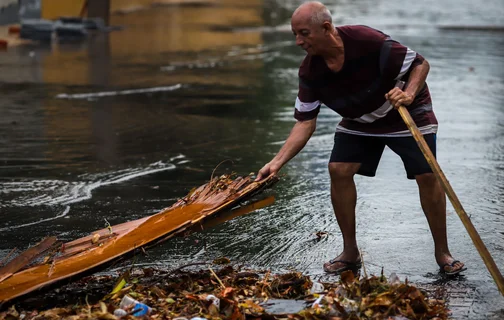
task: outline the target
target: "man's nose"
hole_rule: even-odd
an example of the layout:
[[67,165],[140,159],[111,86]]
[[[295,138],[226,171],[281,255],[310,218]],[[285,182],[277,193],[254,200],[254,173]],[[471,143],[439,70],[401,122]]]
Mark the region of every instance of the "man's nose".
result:
[[302,46],[304,43],[303,39],[298,35],[296,35],[296,45],[298,46]]

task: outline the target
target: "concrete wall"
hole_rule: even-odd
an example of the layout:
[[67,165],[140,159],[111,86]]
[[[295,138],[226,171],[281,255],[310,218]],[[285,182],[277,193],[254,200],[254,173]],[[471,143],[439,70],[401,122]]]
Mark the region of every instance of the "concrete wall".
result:
[[18,22],[19,20],[19,1],[17,0],[0,0],[0,25]]
[[40,18],[41,16],[41,4],[42,0],[20,0],[19,3],[20,1],[19,15],[21,19],[29,19]]
[[0,25],[2,25],[20,22],[20,19],[36,18],[40,18],[41,14],[41,0],[0,0]]

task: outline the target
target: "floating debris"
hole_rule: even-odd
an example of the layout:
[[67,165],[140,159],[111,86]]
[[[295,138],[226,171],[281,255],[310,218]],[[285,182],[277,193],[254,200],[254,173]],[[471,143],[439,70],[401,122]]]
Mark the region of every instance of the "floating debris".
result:
[[[406,281],[401,283],[395,274],[388,279],[382,275],[359,279],[350,271],[344,272],[337,283],[317,283],[323,286],[323,291],[319,293],[312,292],[313,283],[309,277],[297,272],[278,275],[273,275],[268,271],[247,270],[229,264],[213,271],[218,265],[211,263],[206,263],[207,268],[193,271],[185,271],[190,265],[181,267],[171,271],[155,270],[151,268],[127,271],[127,277],[121,275],[120,280],[129,279],[126,285],[98,301],[65,306],[42,311],[17,309],[14,305],[0,314],[0,318],[25,319],[47,319],[64,317],[68,319],[134,319],[135,314],[145,314],[154,319],[225,319],[229,320],[248,319],[369,319],[447,319],[449,314],[444,300],[432,298],[426,293]],[[279,301],[294,302],[300,310],[296,312],[269,307]],[[107,281],[100,283],[103,288],[112,288],[117,280],[109,276]],[[101,280],[98,278],[87,278],[87,283]],[[68,292],[76,292],[73,288]],[[132,274],[136,275],[133,281]],[[62,294],[63,288],[58,294]]]

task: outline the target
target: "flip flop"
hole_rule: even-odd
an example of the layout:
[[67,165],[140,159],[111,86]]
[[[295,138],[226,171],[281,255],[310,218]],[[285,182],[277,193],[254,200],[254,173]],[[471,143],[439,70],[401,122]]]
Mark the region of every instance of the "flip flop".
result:
[[455,260],[451,263],[447,263],[441,266],[440,268],[440,272],[446,275],[451,276],[457,275],[466,270],[468,269],[465,267],[463,267],[459,269],[454,270],[450,272],[446,271],[445,268],[447,266],[452,268],[454,267],[456,263],[460,263],[460,261],[459,260]]
[[[323,267],[324,271],[330,273],[335,274],[339,274],[345,271],[350,270],[354,271],[360,268],[361,268],[362,264],[361,261],[353,262],[333,259],[323,265]],[[344,265],[345,266],[335,269],[330,269],[331,265],[336,264],[334,263],[339,263]]]

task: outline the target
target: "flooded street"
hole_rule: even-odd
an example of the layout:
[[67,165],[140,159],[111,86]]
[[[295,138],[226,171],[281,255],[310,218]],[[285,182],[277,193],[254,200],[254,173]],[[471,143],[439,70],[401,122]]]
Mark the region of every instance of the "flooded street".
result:
[[[61,240],[73,240],[105,226],[105,219],[113,225],[156,213],[208,180],[214,168],[223,160],[232,160],[221,165],[216,173],[234,171],[241,175],[256,172],[275,155],[292,127],[298,80],[297,71],[305,53],[296,47],[290,28],[290,14],[302,1],[251,0],[247,1],[218,0],[194,6],[156,6],[112,14],[111,24],[123,28],[76,44],[31,45],[16,47],[0,53],[0,260],[15,247],[23,249],[49,235],[58,235]],[[499,268],[504,271],[504,5],[501,0],[489,0],[484,3],[466,1],[419,1],[406,4],[401,1],[335,0],[325,1],[332,12],[335,24],[364,24],[382,30],[424,56],[432,65],[428,81],[440,126],[438,134],[438,161]],[[282,170],[282,180],[274,188],[275,204],[185,238],[175,238],[149,251],[149,255],[137,262],[169,267],[226,256],[236,263],[277,272],[294,269],[324,280],[335,280],[323,273],[322,264],[342,251],[341,235],[331,208],[327,165],[339,116],[324,106],[318,118],[317,130],[305,149]],[[445,281],[438,273],[431,236],[420,206],[416,182],[407,179],[400,158],[386,149],[375,178],[357,176],[357,237],[368,273],[393,272],[422,286],[444,291],[455,319],[504,319],[504,301],[454,209],[448,204],[448,233],[452,254],[469,268],[459,280]],[[464,25],[501,27],[490,30],[457,28]],[[317,242],[315,232],[326,231],[328,236]]]

